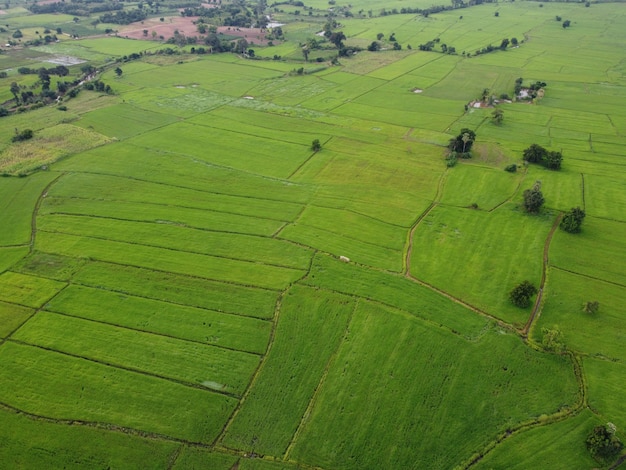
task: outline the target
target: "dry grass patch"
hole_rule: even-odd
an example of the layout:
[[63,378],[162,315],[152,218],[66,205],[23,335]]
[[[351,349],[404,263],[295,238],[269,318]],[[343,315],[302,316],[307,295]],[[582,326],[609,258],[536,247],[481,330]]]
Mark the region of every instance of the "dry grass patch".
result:
[[13,175],[26,174],[67,156],[108,143],[113,140],[98,133],[68,124],[60,124],[53,127],[36,132],[34,137],[30,140],[13,144],[0,153],[0,173]]

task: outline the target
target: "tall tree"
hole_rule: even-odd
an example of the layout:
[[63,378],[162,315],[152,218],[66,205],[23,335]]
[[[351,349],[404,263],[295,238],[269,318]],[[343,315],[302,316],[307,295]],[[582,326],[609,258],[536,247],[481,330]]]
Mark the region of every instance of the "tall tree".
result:
[[541,163],[545,157],[547,153],[546,149],[537,144],[533,144],[523,151],[523,159],[531,163]]
[[15,82],[12,82],[10,88],[11,93],[13,94],[17,105],[18,103],[19,105],[19,97],[20,89],[19,85]]
[[524,201],[523,206],[526,212],[530,213],[535,214],[539,212],[542,206],[545,201],[543,195],[541,191],[541,181],[536,181],[532,188],[525,190],[523,194]]
[[560,228],[570,233],[576,233],[580,232],[582,223],[586,215],[584,210],[579,207],[571,209],[564,215],[560,223]]

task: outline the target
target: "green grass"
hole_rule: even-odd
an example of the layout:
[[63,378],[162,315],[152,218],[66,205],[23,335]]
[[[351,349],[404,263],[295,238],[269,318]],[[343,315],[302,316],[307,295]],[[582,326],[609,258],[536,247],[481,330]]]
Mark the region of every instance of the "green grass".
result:
[[[247,386],[249,378],[258,365],[259,358],[252,355],[155,334],[132,330],[52,313],[39,312],[11,337],[17,341],[114,366],[121,367],[159,377],[196,385],[235,395],[241,395]],[[66,335],[71,335],[72,342],[66,340]]]
[[204,254],[290,268],[307,269],[312,253],[301,247],[271,238],[224,232],[215,232],[179,226],[171,223],[148,223],[96,217],[62,215],[41,217],[38,221],[38,230],[46,232],[66,234],[138,244],[190,253]]
[[31,317],[34,312],[32,309],[17,305],[0,302],[0,338],[4,338],[8,336],[12,333]]
[[260,354],[265,352],[270,333],[271,324],[265,321],[238,315],[229,314],[123,294],[104,290],[72,285],[46,305],[47,310],[114,325],[217,346]]
[[[261,369],[259,379],[254,382],[249,394],[227,431],[223,440],[225,446],[238,449],[250,450],[264,454],[281,455],[287,448],[314,393],[323,374],[344,334],[355,303],[346,297],[303,287],[296,287],[287,292],[282,302],[276,333],[276,339]],[[281,383],[281,392],[277,393],[276,386]]]
[[[232,411],[236,401],[225,396],[101,364],[29,346],[6,342],[0,346],[0,356],[3,366],[0,371],[0,400],[9,405],[31,413],[57,419],[81,420],[106,423],[197,441],[208,442],[215,438],[221,429],[221,424]],[[172,410],[176,410],[176,419],[172,419]]]
[[626,262],[626,249],[624,245],[625,241],[623,235],[625,226],[623,222],[605,220],[593,217],[585,217],[580,234],[572,234],[559,230],[554,236],[550,254],[550,263],[556,267],[571,271],[595,278],[611,281],[626,286],[626,272],[622,269]]
[[4,219],[3,229],[0,233],[0,246],[24,244],[30,242],[31,234],[32,213],[43,189],[57,176],[51,173],[40,173],[27,178],[0,178],[0,210]]
[[3,424],[0,428],[0,440],[4,443],[0,448],[0,458],[4,464],[12,468],[62,468],[79,470],[86,468],[123,468],[135,470],[149,468],[166,468],[168,460],[175,450],[177,444],[160,440],[155,440],[78,424],[58,424],[2,409],[0,413],[0,418]]
[[580,470],[585,470],[596,467],[598,463],[592,459],[584,444],[593,427],[601,423],[588,409],[578,415],[561,422],[542,426],[510,436],[477,463],[475,469],[500,469],[523,470],[529,468],[564,468]]
[[461,207],[468,207],[474,203],[484,210],[491,210],[510,199],[515,193],[524,176],[517,174],[511,174],[498,169],[491,170],[470,165],[459,165],[446,175],[444,191],[441,200],[443,204]]
[[487,321],[458,304],[431,290],[397,275],[387,274],[341,262],[328,256],[318,255],[314,259],[310,274],[303,280],[305,284],[363,298],[398,308],[408,312],[432,324],[444,326],[461,335],[468,337],[477,336],[487,324]]
[[277,295],[275,291],[246,287],[176,274],[113,264],[97,262],[87,264],[74,278],[74,282],[97,288],[190,306],[261,318],[269,318],[273,316]]
[[[582,354],[604,357],[614,360],[624,360],[625,354],[622,344],[625,338],[623,305],[625,300],[624,287],[552,268],[549,272],[547,286],[544,293],[545,303],[533,334],[538,341],[543,336],[541,328],[553,328],[556,324],[563,335],[563,341],[569,348]],[[598,301],[601,309],[595,314],[588,314],[583,311],[584,304],[590,301]]]
[[[566,368],[567,359],[531,351],[516,337],[492,330],[477,342],[471,343],[424,323],[409,315],[369,303],[360,303],[345,338],[322,386],[316,404],[295,444],[291,457],[331,468],[411,468],[417,455],[423,468],[451,468],[458,462],[468,459],[479,446],[515,424],[574,403],[577,389],[574,379]],[[437,436],[437,439],[424,439],[423,436]]]
[[81,127],[94,130],[109,137],[113,137],[119,139],[127,138],[174,122],[175,118],[167,115],[135,108],[127,104],[120,104],[102,109],[96,110],[81,116],[81,119],[75,124]]
[[145,268],[199,277],[211,280],[230,282],[243,285],[279,290],[302,276],[305,272],[299,269],[287,268],[241,260],[153,247],[144,245],[56,233],[41,232],[37,234],[36,247],[40,251],[67,256],[77,252],[81,253],[82,257],[100,261]]
[[30,307],[40,307],[66,286],[65,283],[48,279],[11,272],[6,272],[0,275],[0,300],[7,301]]
[[527,320],[529,312],[512,305],[508,299],[509,291],[526,279],[538,286],[541,278],[543,246],[553,221],[550,215],[534,216],[523,213],[512,204],[507,204],[493,212],[438,206],[423,219],[414,234],[410,268],[412,275],[502,319],[520,326]]
[[344,255],[358,263],[367,264],[396,271],[400,271],[402,267],[401,253],[404,243],[406,229],[399,227],[394,227],[355,213],[309,206],[295,223],[281,230],[280,237],[291,240],[329,252],[337,256]]
[[[232,216],[231,220],[236,223],[239,216],[255,217],[256,224],[266,230],[267,224],[273,228],[281,225],[271,221],[284,222],[293,220],[302,209],[301,205],[296,202],[269,199],[258,194],[248,194],[244,187],[231,187],[229,192],[219,193],[216,180],[213,185],[197,189],[189,187],[143,180],[131,180],[122,176],[95,174],[73,174],[63,176],[50,192],[50,198],[45,200],[42,206],[42,213],[53,212],[59,207],[61,213],[67,205],[69,213],[114,217],[116,208],[119,207],[120,215],[125,215],[135,207],[131,204],[128,210],[123,209],[125,203],[138,203],[161,206],[166,209],[170,206],[175,206],[183,214],[186,209],[195,209],[199,211],[212,211],[224,213],[224,217]],[[171,210],[167,219],[177,223],[178,210],[173,214]],[[265,195],[274,193],[282,195],[277,189],[271,190],[270,186]],[[118,204],[101,204],[102,199],[106,202],[117,202]],[[257,191],[250,181],[250,191]],[[229,179],[224,177],[225,191]],[[137,219],[142,216],[138,214],[131,218]],[[62,197],[67,199],[60,201],[55,197]],[[240,179],[245,181],[245,176],[241,175]],[[254,225],[249,220],[246,225]],[[147,214],[153,209],[146,209]],[[239,190],[244,194],[236,194]],[[198,220],[195,215],[192,220]],[[75,200],[79,198],[88,200]],[[84,205],[89,205],[85,210]],[[258,219],[270,219],[266,221]]]
[[623,406],[622,393],[624,372],[624,365],[619,362],[615,362],[599,359],[589,358],[584,360],[584,370],[587,378],[589,395],[589,407],[605,422],[612,422],[617,426],[618,432],[618,436],[623,440],[624,430],[626,426],[626,413]]
[[[191,208],[172,204],[143,202],[112,201],[105,203],[101,200],[92,199],[62,198],[48,197],[39,212],[40,215],[55,214],[85,216],[98,217],[120,219],[127,221],[148,222],[163,225],[201,229],[228,233],[270,236],[282,226],[283,222],[262,217],[241,215],[227,211],[240,208],[244,211],[250,211],[250,206],[241,205],[235,206],[236,201],[231,200],[232,204],[226,203],[227,198],[218,196],[214,199],[222,199],[222,203],[214,203],[215,210]],[[177,203],[183,204],[195,202],[190,198]],[[270,216],[276,217],[276,212],[268,211]],[[258,201],[257,207],[263,205],[262,201]]]
[[216,453],[205,450],[206,449],[184,446],[173,467],[174,470],[200,470],[208,468],[219,470],[231,470],[238,460],[238,457],[230,455]]
[[0,247],[0,272],[3,272],[8,269],[12,267],[29,253],[29,248],[25,246],[20,246],[16,247]]

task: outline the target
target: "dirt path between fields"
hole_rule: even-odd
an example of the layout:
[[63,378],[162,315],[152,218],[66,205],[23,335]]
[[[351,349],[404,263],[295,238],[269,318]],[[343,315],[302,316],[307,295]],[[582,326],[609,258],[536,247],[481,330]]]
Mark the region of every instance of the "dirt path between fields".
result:
[[563,216],[560,212],[552,226],[544,244],[543,257],[542,276],[539,289],[536,300],[528,320],[521,332],[523,338],[527,338],[529,332],[535,320],[540,314],[540,310],[543,293],[543,291],[545,284],[549,258],[548,255],[552,238]]

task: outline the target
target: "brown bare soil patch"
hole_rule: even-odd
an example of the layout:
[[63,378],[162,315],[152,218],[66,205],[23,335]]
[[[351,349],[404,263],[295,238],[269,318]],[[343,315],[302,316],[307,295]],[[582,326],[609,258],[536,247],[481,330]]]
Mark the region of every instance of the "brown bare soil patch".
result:
[[[118,32],[118,36],[133,39],[153,39],[152,31],[156,33],[154,40],[159,40],[161,35],[166,40],[174,36],[174,32],[178,31],[186,36],[192,36],[203,37],[197,32],[197,27],[194,23],[199,17],[166,17],[162,23],[159,18],[151,18],[144,21],[121,27]],[[218,28],[218,32],[226,35],[245,39],[250,43],[254,43],[254,45],[266,45],[268,41],[265,37],[266,33],[266,29],[254,28],[248,28],[228,27],[224,26]],[[144,33],[145,29],[148,31],[147,37]]]
[[[167,39],[173,36],[175,31],[177,30],[186,36],[198,36],[197,27],[193,22],[197,20],[197,17],[184,17],[166,17],[162,23],[159,18],[151,18],[146,20],[121,27],[118,32],[118,36],[136,39],[152,39],[152,32],[156,32],[156,40],[161,36]],[[148,30],[148,35],[144,36],[143,30]]]

